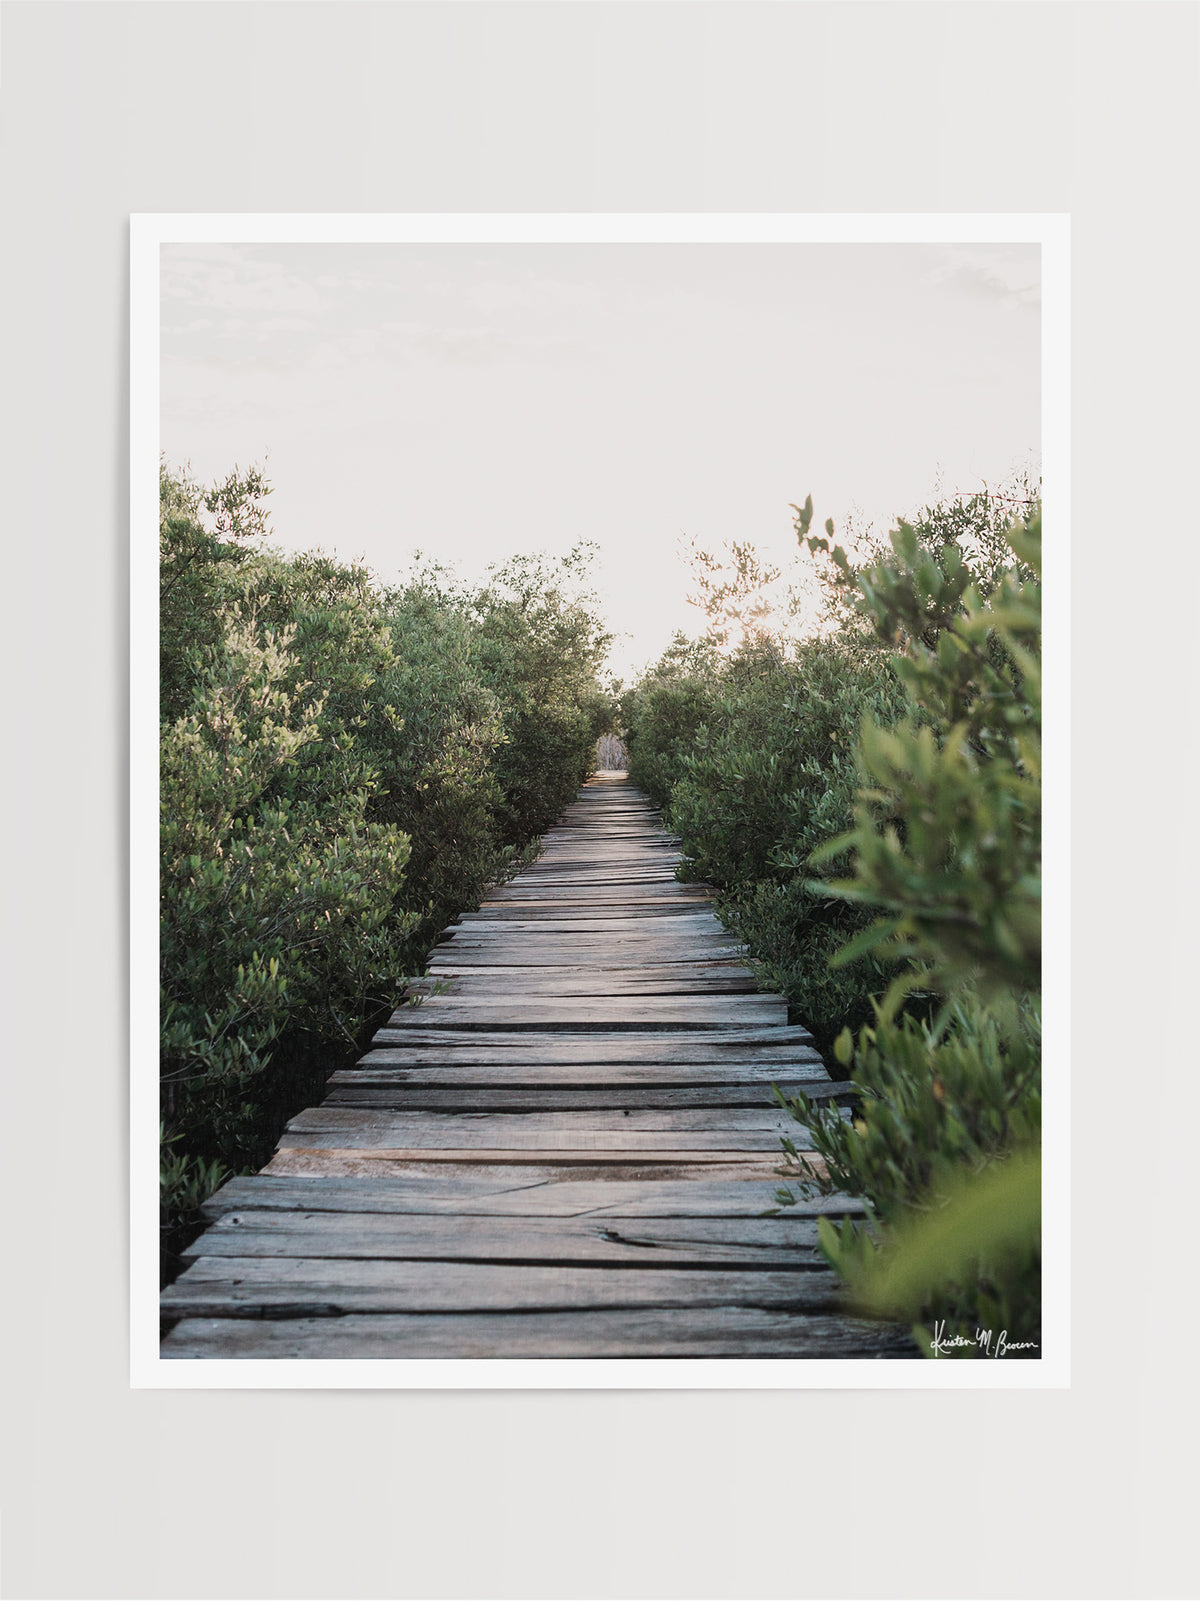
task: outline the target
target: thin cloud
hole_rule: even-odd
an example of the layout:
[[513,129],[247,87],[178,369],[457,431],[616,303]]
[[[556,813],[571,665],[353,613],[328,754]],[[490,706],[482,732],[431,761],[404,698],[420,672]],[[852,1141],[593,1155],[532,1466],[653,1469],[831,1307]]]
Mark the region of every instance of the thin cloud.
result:
[[943,249],[944,260],[928,275],[930,284],[952,287],[966,294],[1020,307],[1038,307],[1041,300],[1040,269],[1040,249],[1036,246],[954,246]]
[[291,272],[279,261],[260,259],[227,246],[167,246],[162,251],[162,290],[164,298],[184,301],[195,307],[218,312],[268,313],[272,318],[320,313],[327,301],[311,282]]

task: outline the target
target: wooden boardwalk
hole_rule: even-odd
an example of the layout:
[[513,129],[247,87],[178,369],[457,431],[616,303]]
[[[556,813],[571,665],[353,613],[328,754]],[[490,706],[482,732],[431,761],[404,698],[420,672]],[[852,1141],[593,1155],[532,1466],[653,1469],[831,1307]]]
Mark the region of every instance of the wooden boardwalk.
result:
[[646,798],[619,773],[601,773],[581,790],[535,863],[453,927],[434,953],[419,1005],[402,1004],[354,1069],[333,1074],[325,1101],[293,1118],[263,1173],[231,1180],[206,1206],[213,1223],[188,1251],[189,1267],[163,1294],[165,1358],[908,1357],[916,1354],[904,1334],[843,1316],[836,1281],[817,1252],[816,1215],[859,1212],[852,1199],[815,1199],[770,1218],[784,1132],[801,1145],[803,1130],[771,1103],[771,1084],[838,1102],[847,1098],[779,997],[760,993],[701,888],[674,880],[678,853]]

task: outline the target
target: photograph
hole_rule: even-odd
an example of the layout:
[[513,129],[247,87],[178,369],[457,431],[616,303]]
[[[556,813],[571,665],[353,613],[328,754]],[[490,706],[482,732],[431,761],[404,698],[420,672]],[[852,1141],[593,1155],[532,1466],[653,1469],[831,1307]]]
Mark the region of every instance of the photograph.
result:
[[1200,9],[1195,0],[238,0],[6,0],[0,7],[5,633],[6,1046],[0,1131],[8,1283],[0,1595],[19,1601],[1188,1601],[1200,1596],[1193,1433],[1195,1031],[1188,999],[1200,954],[1192,713],[1196,626],[1186,479],[1199,433]]
[[[745,218],[224,218],[144,215],[133,218],[133,650],[155,672],[133,680],[135,1381],[154,1385],[1041,1386],[1065,1383],[1066,1174],[1051,1138],[1042,1168],[1042,1037],[1047,1036],[1047,1106],[1065,1104],[1066,1059],[1051,986],[1043,1013],[1042,518],[1045,479],[1051,716],[1064,705],[1066,465],[1064,218]],[[158,478],[157,572],[149,519]],[[1047,904],[1047,944],[1066,934]]]

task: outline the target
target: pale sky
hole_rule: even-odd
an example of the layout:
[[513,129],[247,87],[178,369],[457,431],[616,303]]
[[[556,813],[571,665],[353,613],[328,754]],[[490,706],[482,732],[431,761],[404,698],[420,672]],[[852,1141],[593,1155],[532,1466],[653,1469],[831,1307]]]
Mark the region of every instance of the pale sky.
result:
[[778,561],[794,557],[791,504],[813,494],[817,526],[852,510],[883,527],[926,502],[936,485],[971,492],[1037,460],[1040,446],[1040,265],[1037,245],[780,244],[580,245],[164,245],[161,450],[205,481],[251,463],[267,465],[275,539],[285,547],[364,557],[384,579],[397,578],[417,548],[472,577],[516,551],[564,552],[584,537],[601,545],[597,584],[617,640],[611,666],[624,676],[658,655],[675,627],[701,632],[679,536],[712,548],[747,539]]

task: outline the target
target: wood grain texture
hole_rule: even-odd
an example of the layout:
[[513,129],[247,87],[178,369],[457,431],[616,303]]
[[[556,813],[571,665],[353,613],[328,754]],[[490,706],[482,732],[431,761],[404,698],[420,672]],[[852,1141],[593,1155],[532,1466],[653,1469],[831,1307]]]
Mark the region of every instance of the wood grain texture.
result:
[[230,1180],[203,1207],[211,1225],[188,1249],[186,1271],[163,1292],[164,1355],[175,1359],[704,1357],[909,1358],[915,1351],[906,1332],[848,1318],[839,1285],[819,1251],[817,1219],[864,1215],[855,1197],[792,1192],[797,1204],[780,1210],[784,1136],[804,1152],[809,1138],[772,1097],[773,1085],[849,1112],[854,1086],[831,1080],[808,1034],[778,996],[762,992],[740,946],[714,915],[706,886],[678,881],[679,846],[624,775],[603,774],[583,787],[531,866],[444,933],[422,977],[398,978],[398,1005],[357,1065],[333,1074],[324,1101],[293,1116],[262,1173]]
[[412,995],[499,999],[524,999],[534,996],[614,998],[641,995],[686,995],[753,994],[756,990],[753,972],[736,962],[672,963],[609,968],[598,965],[542,965],[535,968],[492,964],[485,968],[447,961],[438,966],[431,964],[429,977],[412,980],[406,987]]
[[452,1312],[738,1305],[832,1312],[845,1309],[843,1296],[832,1270],[720,1270],[670,1266],[638,1268],[513,1263],[305,1257],[223,1257],[200,1255],[162,1295],[163,1310],[178,1315],[217,1317],[339,1316],[349,1312]]
[[[682,1108],[735,1108],[760,1109],[764,1104],[762,1079],[731,1083],[720,1081],[704,1085],[615,1084],[607,1083],[581,1087],[473,1085],[469,1098],[472,1110],[506,1112],[576,1111],[606,1112]],[[413,1085],[401,1074],[334,1074],[324,1105],[414,1111],[459,1112],[464,1100],[461,1087]],[[801,1092],[816,1103],[852,1105],[859,1096],[853,1085],[790,1076],[777,1084],[781,1092],[790,1098]]]
[[810,1218],[765,1218],[643,1219],[623,1223],[594,1219],[527,1217],[519,1220],[463,1214],[453,1216],[238,1209],[227,1214],[183,1254],[189,1259],[204,1256],[465,1260],[624,1265],[776,1267],[825,1267],[818,1245],[816,1222]]
[[[264,1173],[232,1179],[204,1204],[204,1215],[215,1218],[239,1210],[366,1212],[517,1217],[670,1218],[762,1218],[775,1207],[774,1186],[758,1177],[748,1181],[696,1171],[687,1184],[661,1177],[632,1180],[613,1172],[594,1178],[571,1168],[557,1168],[546,1174],[527,1169],[493,1171],[478,1168],[467,1174],[436,1173],[404,1176],[395,1172],[379,1179],[352,1175]],[[782,1215],[787,1218],[862,1216],[865,1210],[860,1199],[841,1195],[802,1197]],[[203,1235],[196,1249],[203,1250]]]
[[653,1151],[613,1150],[570,1151],[563,1148],[483,1151],[465,1149],[403,1150],[355,1148],[343,1145],[279,1146],[263,1172],[274,1175],[344,1175],[376,1178],[441,1176],[469,1180],[486,1177],[501,1183],[532,1181],[551,1185],[570,1174],[577,1182],[616,1178],[632,1182],[646,1180],[691,1184],[717,1173],[724,1178],[767,1186],[779,1183],[780,1155],[682,1149]]
[[706,1064],[735,1068],[740,1064],[780,1065],[821,1061],[806,1031],[780,1028],[766,1031],[706,1031],[690,1035],[680,1031],[657,1028],[620,1033],[596,1029],[578,1034],[534,1030],[499,1033],[487,1030],[459,1031],[414,1027],[400,1031],[387,1026],[376,1032],[373,1049],[361,1059],[362,1066],[417,1066],[443,1063],[511,1063],[636,1065],[641,1064],[700,1066]]
[[716,1109],[630,1110],[606,1117],[592,1113],[555,1112],[516,1114],[483,1113],[478,1111],[431,1114],[404,1111],[384,1112],[338,1108],[326,1103],[298,1114],[286,1125],[289,1133],[329,1132],[386,1135],[395,1143],[421,1144],[441,1142],[446,1133],[452,1136],[451,1143],[461,1143],[468,1137],[483,1147],[503,1147],[516,1135],[535,1136],[543,1144],[554,1145],[561,1137],[598,1134],[622,1137],[638,1132],[675,1136],[685,1133],[721,1134],[766,1133],[780,1137],[794,1127],[787,1113],[773,1107]]
[[383,1360],[408,1358],[629,1359],[653,1354],[659,1358],[921,1360],[921,1354],[906,1332],[841,1316],[731,1306],[678,1309],[657,1308],[610,1311],[437,1315],[349,1316],[271,1320],[191,1318],[180,1323],[164,1342],[162,1356],[171,1359]]

